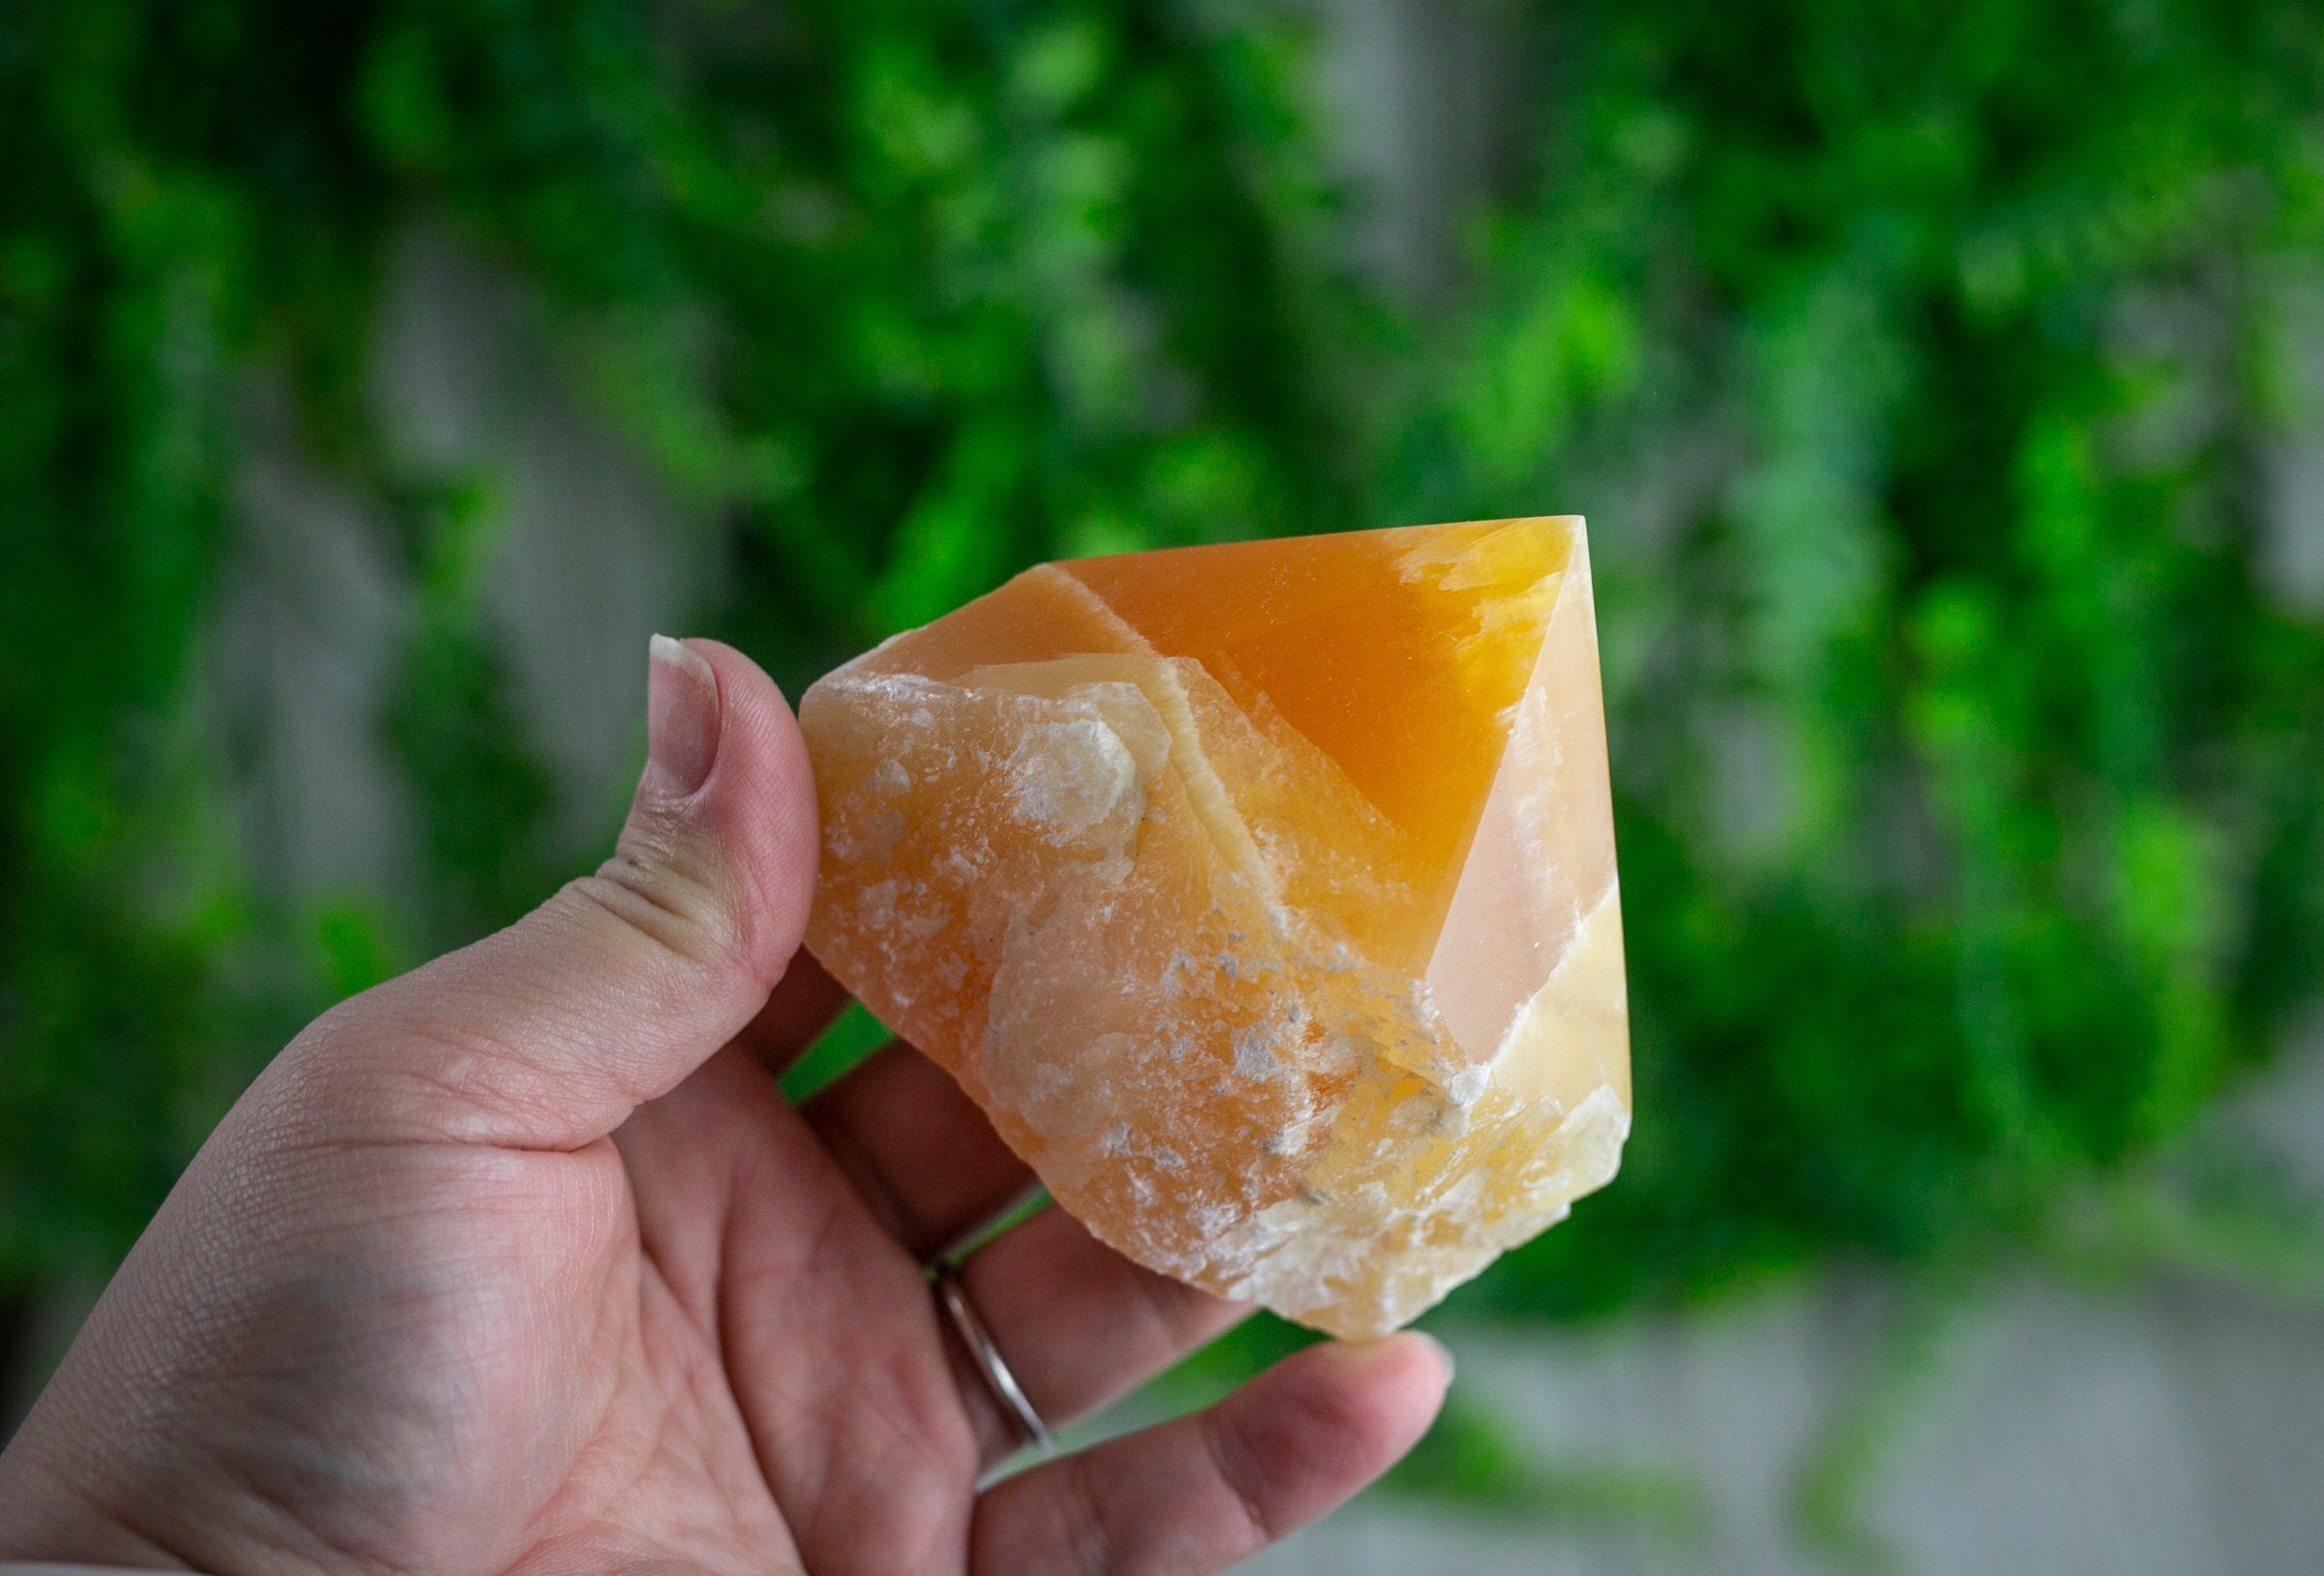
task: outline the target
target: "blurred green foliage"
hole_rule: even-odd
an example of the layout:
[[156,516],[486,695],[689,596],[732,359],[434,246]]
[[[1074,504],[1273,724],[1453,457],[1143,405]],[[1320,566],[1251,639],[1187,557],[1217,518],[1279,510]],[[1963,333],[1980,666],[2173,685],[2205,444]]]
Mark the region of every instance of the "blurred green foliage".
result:
[[[1467,292],[1441,310],[1404,306],[1343,272],[1348,227],[1307,121],[1303,33],[1273,15],[1127,1],[444,0],[20,0],[0,14],[0,1286],[117,1254],[225,1101],[302,1012],[392,967],[391,932],[435,947],[507,920],[562,874],[554,781],[530,749],[480,599],[497,513],[491,486],[422,467],[384,439],[365,377],[390,245],[414,223],[443,227],[530,287],[557,333],[565,374],[717,528],[718,591],[700,622],[758,652],[787,684],[1042,558],[1274,531],[1572,509],[1593,516],[1629,930],[1639,1122],[1620,1183],[1464,1295],[1470,1309],[1563,1316],[1693,1293],[1837,1255],[1948,1265],[2053,1231],[2270,1049],[2324,954],[2324,620],[2267,575],[2284,446],[2324,427],[2324,17],[2257,0],[1539,1],[1503,18],[1521,103],[1506,191],[1474,224]],[[425,913],[280,913],[231,847],[198,685],[245,410],[261,383],[288,390],[306,444],[390,520],[413,595],[402,677],[379,724],[424,811]],[[1509,1475],[1484,1443],[1449,1435],[1419,1471]]]
[[1641,1114],[1621,1184],[1514,1262],[1486,1294],[1510,1308],[1611,1306],[1642,1291],[1705,1287],[1841,1250],[1957,1263],[2183,1129],[2232,1070],[2262,1056],[2324,963],[2324,624],[2269,580],[2272,470],[2289,434],[2317,421],[2324,17],[2278,4],[1563,4],[1544,16],[1545,109],[1531,195],[1483,228],[1484,299],[1423,390],[1386,484],[1400,515],[1503,513],[1552,497],[1596,514]]

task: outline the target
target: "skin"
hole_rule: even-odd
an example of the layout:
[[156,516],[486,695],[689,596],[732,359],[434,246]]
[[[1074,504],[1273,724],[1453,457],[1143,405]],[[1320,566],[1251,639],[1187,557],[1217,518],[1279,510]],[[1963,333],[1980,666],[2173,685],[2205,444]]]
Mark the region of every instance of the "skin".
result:
[[[802,1109],[786,1105],[771,1077],[841,1006],[841,993],[799,949],[818,848],[812,782],[795,721],[771,681],[724,646],[658,647],[651,668],[650,758],[614,858],[512,927],[337,1007],[289,1046],[218,1127],[130,1257],[0,1464],[0,1558],[245,1573],[465,1572],[1169,1573],[1216,1571],[1332,1507],[1386,1469],[1426,1430],[1450,1375],[1440,1349],[1419,1337],[1305,1349],[1206,1411],[976,1486],[1013,1445],[1005,1420],[933,1304],[920,1261],[1018,1198],[1030,1179],[955,1085],[908,1046],[893,1045]],[[966,1288],[1038,1409],[1055,1424],[1092,1410],[1226,1327],[1245,1312],[1132,1265],[1052,1208],[979,1248],[964,1267]]]

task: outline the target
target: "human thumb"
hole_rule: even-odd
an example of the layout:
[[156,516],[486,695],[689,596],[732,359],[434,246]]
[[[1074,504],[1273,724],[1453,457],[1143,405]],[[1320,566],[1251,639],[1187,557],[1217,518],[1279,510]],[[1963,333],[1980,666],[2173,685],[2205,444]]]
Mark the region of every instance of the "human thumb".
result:
[[649,654],[648,758],[614,854],[595,874],[572,881],[518,924],[343,1004],[309,1028],[285,1055],[287,1076],[327,1080],[336,1128],[351,1119],[380,1137],[437,1137],[529,1147],[577,1147],[612,1132],[635,1107],[672,1088],[751,1020],[798,949],[812,893],[818,839],[812,776],[797,723],[776,685],[751,660],[719,642],[654,637]]

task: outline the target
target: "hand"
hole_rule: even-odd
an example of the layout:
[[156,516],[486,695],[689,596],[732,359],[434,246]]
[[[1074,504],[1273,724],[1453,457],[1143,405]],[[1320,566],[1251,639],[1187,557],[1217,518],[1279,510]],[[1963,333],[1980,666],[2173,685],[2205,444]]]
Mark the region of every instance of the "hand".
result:
[[[975,1489],[1013,1442],[1001,1412],[937,1313],[920,1259],[1019,1196],[1030,1178],[949,1078],[905,1045],[891,1046],[802,1110],[789,1107],[769,1076],[837,1011],[840,992],[799,948],[818,845],[810,773],[794,720],[766,676],[726,647],[658,643],[651,668],[650,758],[614,859],[511,928],[341,1005],[298,1036],[222,1122],[135,1249],[0,1465],[0,1557],[194,1567],[217,1573],[596,1571],[1090,1573],[1215,1571],[1339,1502],[1406,1450],[1431,1419],[1449,1375],[1432,1345],[1416,1338],[1303,1350],[1212,1409]],[[1233,1322],[1242,1311],[1134,1266],[1050,1208],[981,1248],[964,1268],[966,1289],[1038,1409],[1055,1423],[1090,1411]]]

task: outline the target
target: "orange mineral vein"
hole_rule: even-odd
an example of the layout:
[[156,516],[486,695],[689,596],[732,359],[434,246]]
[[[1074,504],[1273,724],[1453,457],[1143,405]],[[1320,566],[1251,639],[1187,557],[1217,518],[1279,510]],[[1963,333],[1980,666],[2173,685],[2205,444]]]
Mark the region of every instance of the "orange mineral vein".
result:
[[813,684],[800,706],[821,797],[825,841],[810,948],[873,1013],[953,1073],[1065,1208],[1139,1263],[1344,1337],[1377,1336],[1403,1324],[1613,1176],[1629,1124],[1626,996],[1591,585],[1582,521],[1560,516],[1162,551],[1042,565],[933,623],[895,638]]

